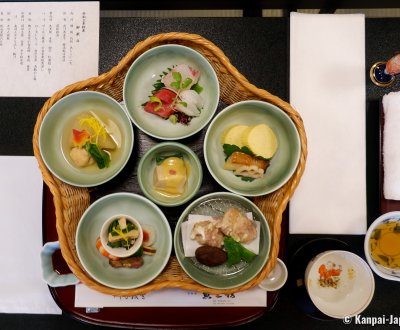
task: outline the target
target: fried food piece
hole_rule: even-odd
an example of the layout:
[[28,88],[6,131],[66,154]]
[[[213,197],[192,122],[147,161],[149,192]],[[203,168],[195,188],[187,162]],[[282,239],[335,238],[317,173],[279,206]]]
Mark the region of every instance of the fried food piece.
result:
[[246,244],[254,240],[257,236],[257,230],[254,222],[246,217],[238,208],[231,208],[227,210],[222,218],[216,222],[216,227],[220,229],[224,235],[232,237],[236,241],[241,243]]
[[205,220],[195,223],[193,227],[190,235],[191,239],[195,239],[198,243],[202,245],[206,245],[220,248],[223,244],[224,236],[221,232],[216,226],[214,221]]

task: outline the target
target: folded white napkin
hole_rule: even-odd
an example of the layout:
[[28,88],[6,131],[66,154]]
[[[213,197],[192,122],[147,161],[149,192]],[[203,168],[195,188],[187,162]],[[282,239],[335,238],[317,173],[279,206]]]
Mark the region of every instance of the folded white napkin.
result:
[[27,313],[50,314],[61,314],[61,310],[54,301],[46,284],[42,279],[40,253],[42,246],[42,187],[43,183],[37,162],[34,157],[22,157],[0,156],[0,198],[1,202],[0,215],[0,232],[2,233],[0,243],[0,263],[2,271],[0,278],[0,313]]
[[308,157],[304,174],[290,204],[290,233],[360,234],[366,232],[366,191],[365,94],[365,20],[362,14],[341,15],[329,14],[307,14],[291,13],[290,20],[290,102],[303,118],[308,140]]
[[387,199],[396,200],[400,200],[400,123],[400,92],[391,92],[383,97],[382,104],[383,102],[384,117],[383,140],[383,156],[384,176],[383,187],[384,197]]

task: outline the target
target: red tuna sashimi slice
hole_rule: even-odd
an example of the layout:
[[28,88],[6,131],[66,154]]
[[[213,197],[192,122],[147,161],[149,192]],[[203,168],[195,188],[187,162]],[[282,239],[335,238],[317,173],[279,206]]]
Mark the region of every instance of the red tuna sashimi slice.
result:
[[153,102],[149,102],[145,105],[144,109],[145,111],[159,116],[166,119],[171,115],[174,113],[174,109],[169,106],[171,105],[163,104],[159,109],[158,107],[157,111],[155,110],[158,106],[159,108],[159,103]]
[[147,112],[154,114],[166,119],[175,112],[172,106],[171,105],[174,101],[175,96],[176,98],[176,93],[167,89],[161,89],[154,94],[154,96],[158,98],[162,103],[161,108],[159,103],[157,102],[150,102],[150,101],[144,106],[144,110]]
[[153,95],[160,99],[163,103],[170,104],[173,102],[176,96],[176,94],[175,92],[168,89],[166,89],[162,88]]

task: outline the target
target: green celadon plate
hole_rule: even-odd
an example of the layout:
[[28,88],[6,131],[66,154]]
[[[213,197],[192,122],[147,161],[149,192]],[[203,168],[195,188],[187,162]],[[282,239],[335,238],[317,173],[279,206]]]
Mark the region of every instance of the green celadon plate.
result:
[[[203,176],[202,170],[202,166],[198,157],[188,146],[175,142],[163,142],[155,145],[145,153],[145,155],[141,158],[138,167],[137,175],[139,184],[144,195],[159,205],[169,207],[181,205],[191,200],[200,188]],[[154,187],[154,173],[157,165],[156,161],[157,157],[162,157],[171,156],[177,154],[182,155],[187,169],[187,180],[184,191],[182,194],[174,196],[169,196],[159,192]]]
[[[99,92],[89,91],[80,91],[68,95],[56,102],[46,114],[41,125],[39,133],[39,146],[41,155],[47,167],[56,177],[65,182],[72,185],[82,187],[90,187],[102,184],[112,179],[122,170],[128,161],[132,152],[134,141],[133,129],[129,118],[120,104],[108,95]],[[74,165],[69,155],[69,142],[66,138],[70,133],[68,129],[68,123],[90,111],[96,112],[100,111],[106,117],[113,120],[120,129],[122,138],[121,148],[117,150],[118,156],[111,159],[110,166],[102,169],[92,168],[93,166],[86,168],[80,168]]]
[[[101,198],[94,202],[83,214],[78,225],[76,235],[76,246],[79,259],[85,269],[93,279],[102,284],[109,287],[119,289],[129,289],[139,287],[144,285],[156,278],[162,271],[166,265],[170,257],[172,246],[172,233],[168,222],[164,214],[155,204],[144,197],[133,193],[114,193]],[[152,256],[144,255],[144,263],[139,269],[117,268],[110,267],[107,257],[102,256],[96,247],[96,241],[99,236],[102,225],[107,219],[116,214],[124,214],[129,215],[138,220],[141,225],[150,225],[155,229],[156,235],[156,240],[153,246],[157,249],[156,254]]]
[[[261,101],[243,101],[231,105],[221,111],[213,120],[210,124],[207,131],[204,142],[204,155],[206,164],[211,174],[214,178],[221,186],[230,191],[245,196],[261,196],[272,192],[278,189],[288,181],[296,169],[300,156],[300,140],[298,132],[294,124],[288,115],[284,111],[269,103]],[[250,126],[263,123],[267,124],[273,131],[278,141],[278,148],[275,154],[270,160],[270,164],[262,178],[258,178],[251,182],[243,180],[232,172],[224,169],[225,157],[221,140],[223,134],[226,129],[235,125],[246,125]]]
[[[227,192],[216,192],[201,197],[190,204],[183,212],[178,221],[174,234],[174,246],[177,259],[184,271],[194,280],[207,287],[219,289],[231,289],[243,285],[255,277],[260,272],[267,262],[269,255],[271,240],[269,226],[264,216],[255,204],[248,199],[239,195]],[[251,212],[254,220],[260,222],[260,238],[259,253],[251,263],[247,263],[243,261],[235,265],[229,267],[227,263],[214,267],[210,267],[200,264],[195,257],[185,257],[184,252],[181,227],[182,223],[188,220],[189,214],[194,214],[212,216],[222,216],[230,207],[235,207],[239,208],[244,212]]]
[[[127,74],[124,82],[123,95],[124,101],[128,114],[135,125],[148,135],[165,140],[172,140],[183,139],[196,133],[202,129],[212,118],[216,112],[219,100],[219,84],[217,76],[213,68],[204,56],[189,47],[173,44],[168,44],[152,48],[137,58],[131,66]],[[200,71],[199,83],[203,89],[200,95],[204,101],[204,106],[199,117],[194,117],[188,125],[174,124],[167,120],[163,119],[156,115],[145,112],[142,105],[147,102],[151,93],[154,88],[153,85],[163,72],[179,64],[186,64]]]

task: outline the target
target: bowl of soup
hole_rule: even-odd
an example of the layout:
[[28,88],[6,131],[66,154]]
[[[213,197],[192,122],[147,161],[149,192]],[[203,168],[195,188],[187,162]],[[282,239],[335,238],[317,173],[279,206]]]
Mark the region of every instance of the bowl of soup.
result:
[[134,140],[133,129],[129,118],[120,104],[113,98],[103,93],[92,91],[81,91],[67,95],[56,102],[46,114],[41,125],[39,133],[39,149],[44,162],[51,173],[61,180],[71,185],[83,187],[97,186],[110,180],[119,174],[129,160],[133,148]]
[[373,271],[378,275],[383,278],[396,281],[400,281],[400,211],[392,211],[384,214],[377,218],[370,226],[365,236],[364,247],[365,255],[368,262]]

